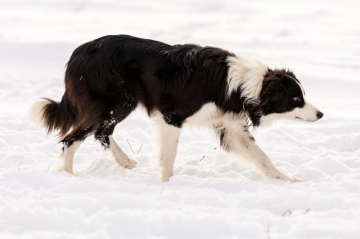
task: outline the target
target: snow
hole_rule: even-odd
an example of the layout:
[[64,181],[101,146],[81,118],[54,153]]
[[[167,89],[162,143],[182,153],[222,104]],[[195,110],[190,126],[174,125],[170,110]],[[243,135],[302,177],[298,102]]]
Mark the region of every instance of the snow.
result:
[[[168,238],[359,238],[360,232],[360,32],[359,1],[147,1],[143,0],[123,1],[54,1],[28,0],[11,1],[1,0],[0,13],[0,238]],[[34,100],[42,96],[60,100],[64,90],[63,81],[64,67],[73,50],[80,44],[103,35],[120,33],[159,40],[172,44],[191,43],[221,47],[237,53],[257,56],[271,67],[290,67],[304,86],[308,100],[326,114],[324,118],[314,124],[304,124],[282,121],[268,128],[258,129],[254,134],[258,143],[278,168],[289,175],[302,179],[303,183],[293,183],[264,179],[252,169],[242,167],[219,148],[215,135],[207,130],[185,130],[181,136],[173,179],[162,185],[157,179],[159,172],[153,159],[153,122],[138,111],[116,127],[114,137],[125,152],[140,163],[136,169],[125,170],[116,165],[109,152],[103,152],[98,142],[89,137],[75,155],[74,171],[77,176],[55,171],[62,145],[56,145],[55,138],[36,128],[27,117],[27,112]]]

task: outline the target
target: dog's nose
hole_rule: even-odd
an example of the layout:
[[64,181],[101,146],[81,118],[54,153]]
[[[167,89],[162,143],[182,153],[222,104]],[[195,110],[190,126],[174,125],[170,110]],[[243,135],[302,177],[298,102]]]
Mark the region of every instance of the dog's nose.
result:
[[322,118],[324,114],[322,112],[318,111],[316,115],[318,119],[321,119]]

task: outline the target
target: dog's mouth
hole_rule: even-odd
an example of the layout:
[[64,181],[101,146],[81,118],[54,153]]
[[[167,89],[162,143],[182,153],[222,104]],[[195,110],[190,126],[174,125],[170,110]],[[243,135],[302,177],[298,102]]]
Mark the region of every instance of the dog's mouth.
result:
[[306,120],[300,117],[296,117],[294,118],[299,119],[306,122],[314,122],[318,120]]

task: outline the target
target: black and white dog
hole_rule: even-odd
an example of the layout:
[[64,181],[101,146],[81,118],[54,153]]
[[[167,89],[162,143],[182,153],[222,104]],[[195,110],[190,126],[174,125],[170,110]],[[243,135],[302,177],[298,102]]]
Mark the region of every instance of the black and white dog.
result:
[[38,99],[29,110],[29,117],[37,126],[46,128],[48,133],[59,131],[60,142],[63,143],[63,170],[73,174],[73,155],[85,138],[93,134],[105,148],[109,148],[117,162],[125,168],[133,168],[138,163],[128,157],[117,144],[112,136],[115,126],[129,115],[138,106],[144,106],[148,115],[156,119],[160,137],[160,147],[159,164],[161,168],[161,182],[167,182],[172,175],[180,134],[184,124],[199,127],[206,126],[215,130],[219,136],[221,147],[225,150],[252,164],[266,177],[292,181],[301,181],[287,176],[276,168],[268,157],[258,146],[249,130],[248,119],[252,122],[253,127],[270,124],[279,119],[287,119],[302,122],[315,122],[324,115],[303,98],[305,93],[299,81],[291,71],[274,69],[269,69],[266,64],[257,58],[234,54],[218,48],[201,46],[192,44],[178,45],[169,45],[161,42],[124,35],[114,35],[102,37],[84,44],[75,49],[67,65],[65,76],[65,92],[60,103],[47,99]]

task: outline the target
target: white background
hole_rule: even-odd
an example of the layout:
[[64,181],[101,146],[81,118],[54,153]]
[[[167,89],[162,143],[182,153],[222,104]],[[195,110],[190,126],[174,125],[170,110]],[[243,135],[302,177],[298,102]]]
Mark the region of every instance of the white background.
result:
[[[360,238],[360,5],[358,1],[150,1],[143,0],[121,1],[85,1],[77,0],[47,1],[25,0],[21,1],[1,0],[0,5],[0,238],[172,238]],[[27,111],[35,98],[46,97],[59,101],[64,91],[63,78],[66,63],[72,52],[80,44],[108,34],[126,34],[158,40],[171,44],[194,43],[219,47],[238,53],[257,56],[271,67],[284,67],[292,69],[305,88],[307,99],[325,113],[324,119],[312,124],[282,122],[254,133],[258,143],[268,154],[279,169],[304,181],[300,184],[264,179],[252,169],[239,167],[238,159],[233,159],[220,150],[215,135],[207,130],[185,130],[181,136],[174,176],[169,183],[161,184],[157,178],[159,173],[153,158],[152,122],[142,113],[134,114],[117,126],[114,135],[120,146],[139,163],[138,168],[131,170],[121,169],[92,137],[86,140],[75,156],[75,176],[55,171],[62,145],[56,145],[54,134],[47,138],[44,131],[35,128],[27,118]],[[126,139],[131,143],[136,155],[131,150]]]

